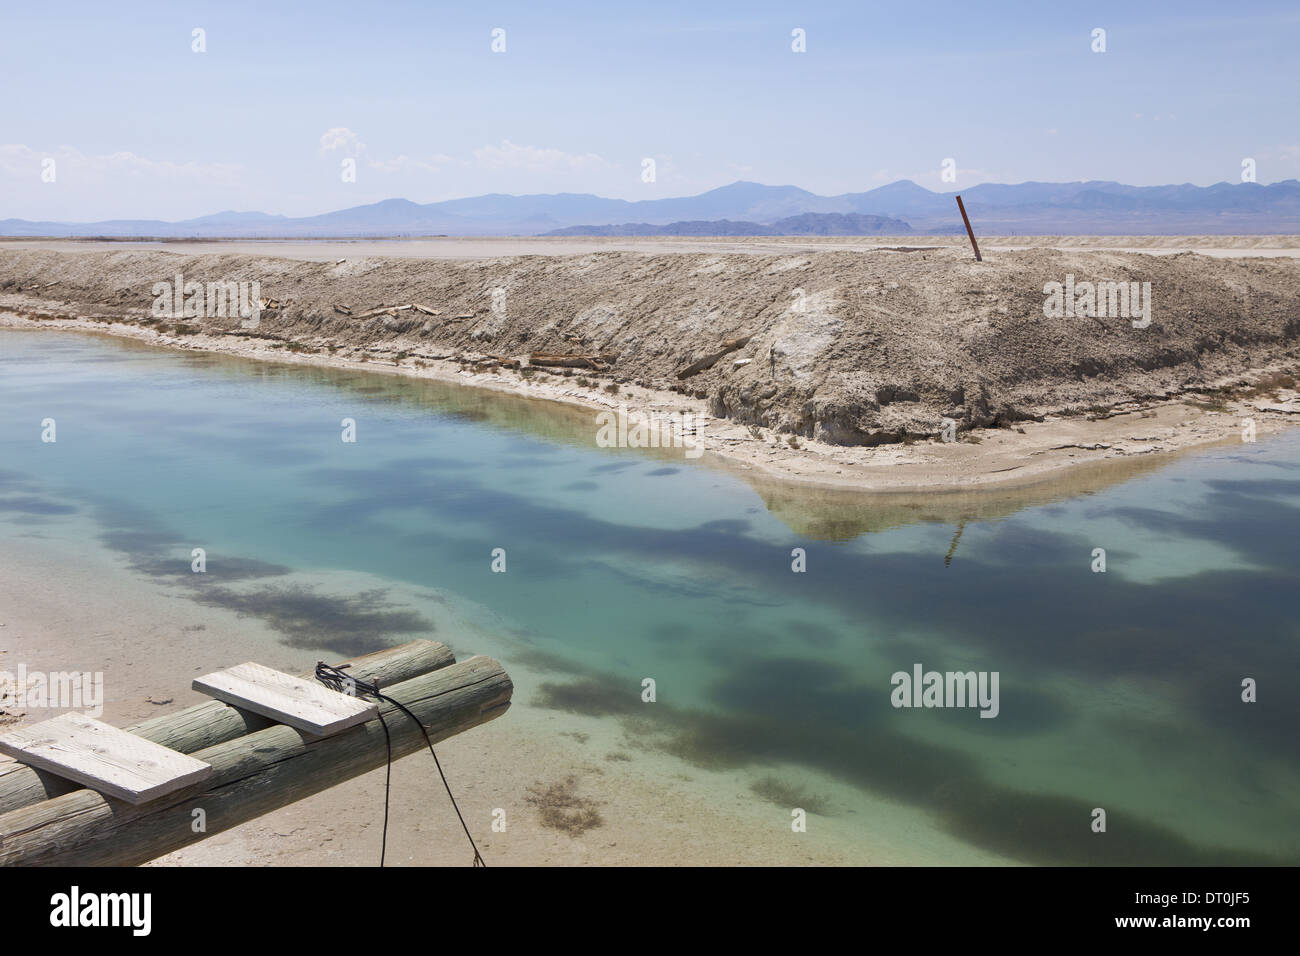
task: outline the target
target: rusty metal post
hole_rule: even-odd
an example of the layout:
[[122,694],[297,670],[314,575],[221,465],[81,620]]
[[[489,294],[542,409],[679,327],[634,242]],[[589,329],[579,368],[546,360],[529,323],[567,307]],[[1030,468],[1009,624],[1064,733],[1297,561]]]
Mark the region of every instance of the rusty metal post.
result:
[[974,251],[975,257],[977,261],[983,261],[970,223],[960,195],[956,195],[956,200],[964,223]]

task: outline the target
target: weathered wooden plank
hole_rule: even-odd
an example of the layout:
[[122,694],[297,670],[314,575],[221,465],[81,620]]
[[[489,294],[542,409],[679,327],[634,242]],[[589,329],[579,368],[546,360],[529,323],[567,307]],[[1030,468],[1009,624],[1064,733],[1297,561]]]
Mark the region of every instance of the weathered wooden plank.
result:
[[0,736],[0,751],[20,761],[49,771],[108,795],[139,805],[196,783],[210,776],[212,768],[209,764],[135,736],[125,731],[78,713],[70,712]]
[[716,362],[726,355],[744,346],[752,339],[754,335],[745,335],[722,343],[720,350],[710,354],[689,365],[677,373],[676,377],[681,380],[711,368]]
[[191,682],[194,689],[232,705],[245,708],[277,721],[319,736],[327,736],[372,719],[379,713],[376,703],[330,689],[318,682],[301,679],[253,662],[246,663],[196,678]]
[[[127,728],[128,732],[181,753],[190,753],[264,729],[275,722],[270,719],[216,700],[209,700],[176,712],[158,715]],[[455,663],[454,654],[442,643],[426,640],[417,640],[344,661],[348,673],[384,688]],[[78,789],[81,785],[48,772],[0,757],[0,814],[37,803]],[[297,675],[309,679],[311,673]]]
[[[199,751],[195,756],[213,766],[212,776],[201,784],[141,807],[126,806],[84,789],[0,815],[0,865],[137,865],[341,783],[350,778],[384,765],[386,754],[384,731],[378,721],[369,721],[329,738],[306,738],[294,728],[279,725]],[[435,743],[502,715],[509,706],[513,685],[497,661],[476,657],[387,688],[384,692],[410,709]],[[395,759],[424,749],[424,736],[401,711],[387,703],[380,708],[389,729]],[[196,811],[202,811],[206,832],[195,833]]]

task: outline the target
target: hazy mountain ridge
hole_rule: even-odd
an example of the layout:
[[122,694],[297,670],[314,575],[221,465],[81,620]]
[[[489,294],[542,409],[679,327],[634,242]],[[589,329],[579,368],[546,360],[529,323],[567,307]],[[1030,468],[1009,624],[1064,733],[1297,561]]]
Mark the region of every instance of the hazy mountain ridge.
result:
[[[35,222],[17,219],[0,220],[0,236],[203,237],[344,237],[440,235],[604,235],[644,233],[572,232],[572,229],[659,227],[655,234],[708,235],[790,234],[853,235],[843,220],[813,218],[789,226],[789,221],[809,216],[878,217],[901,221],[911,232],[939,234],[963,231],[952,193],[936,193],[906,179],[867,191],[824,197],[796,187],[737,182],[695,196],[633,201],[570,193],[521,195],[494,194],[423,204],[396,198],[307,217],[228,211],[182,221],[118,220],[90,223]],[[1268,185],[1219,183],[1205,188],[1188,184],[1139,187],[1113,182],[982,184],[960,191],[977,232],[985,234],[1247,234],[1300,233],[1300,181],[1288,180]],[[766,232],[663,232],[664,228],[706,229],[711,222],[716,229],[765,226]],[[771,233],[781,223],[799,231]]]
[[591,225],[566,227],[548,232],[545,236],[804,236],[819,235],[848,236],[871,235],[901,235],[913,232],[911,226],[903,220],[873,215],[833,213],[805,213],[764,224],[745,221],[719,220],[685,221],[659,225],[647,223],[626,223],[615,225]]

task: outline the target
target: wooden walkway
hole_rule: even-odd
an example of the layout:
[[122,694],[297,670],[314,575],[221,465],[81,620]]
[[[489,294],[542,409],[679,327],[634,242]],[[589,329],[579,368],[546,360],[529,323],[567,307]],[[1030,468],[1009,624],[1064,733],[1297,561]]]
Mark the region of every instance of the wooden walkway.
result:
[[[0,865],[136,865],[208,837],[383,765],[386,759],[385,733],[376,717],[385,716],[394,759],[424,747],[424,735],[396,708],[328,689],[307,675],[293,677],[250,662],[194,680],[194,687],[218,699],[123,730],[80,715],[65,714],[0,737],[0,750],[19,762],[0,766]],[[500,716],[509,707],[513,685],[497,661],[477,656],[457,664],[445,645],[418,641],[347,662],[348,673],[374,684],[413,713],[435,743]],[[192,822],[201,817],[205,828],[197,832]]]

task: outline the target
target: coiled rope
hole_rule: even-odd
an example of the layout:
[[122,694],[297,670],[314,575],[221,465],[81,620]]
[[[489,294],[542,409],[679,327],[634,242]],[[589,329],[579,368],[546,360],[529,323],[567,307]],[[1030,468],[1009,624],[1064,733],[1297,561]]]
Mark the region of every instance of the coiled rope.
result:
[[[371,697],[397,707],[415,723],[425,740],[448,796],[474,853],[473,867],[485,867],[486,863],[481,856],[452,792],[426,729],[420,720],[402,703],[381,693],[377,683],[368,682],[344,673],[344,668],[337,668],[318,661],[315,670],[315,676],[322,684],[338,692],[357,697]],[[385,735],[387,758],[384,811],[384,819],[380,867],[384,866],[389,815],[392,760],[391,735],[381,712],[378,716]]]

